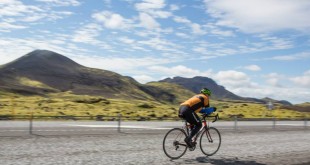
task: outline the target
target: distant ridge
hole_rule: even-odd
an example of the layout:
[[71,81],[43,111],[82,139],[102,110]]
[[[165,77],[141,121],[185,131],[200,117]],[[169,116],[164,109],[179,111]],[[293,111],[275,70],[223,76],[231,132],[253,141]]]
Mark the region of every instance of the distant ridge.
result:
[[[102,96],[108,98],[137,99],[144,100],[152,100],[162,102],[167,102],[177,104],[196,93],[198,93],[202,87],[207,87],[211,89],[213,93],[212,99],[238,100],[249,101],[264,103],[268,100],[251,98],[245,98],[238,96],[227,90],[222,86],[218,85],[214,80],[206,77],[183,78],[181,77],[169,78],[153,83],[141,84],[132,78],[127,76],[123,76],[117,73],[106,70],[91,68],[83,66],[79,64],[67,57],[49,50],[35,50],[15,60],[0,67],[0,90],[8,91],[25,95],[43,95],[54,92],[71,92],[75,94],[82,94]],[[278,102],[285,105],[291,105],[286,101]]]
[[269,102],[270,101],[274,102],[272,103],[277,103],[285,105],[293,105],[289,102],[284,100],[279,101],[268,98],[261,99],[244,97],[239,96],[227,90],[222,86],[218,85],[215,81],[207,77],[195,76],[197,77],[189,78],[178,77],[163,79],[165,80],[161,80],[158,82],[165,82],[177,84],[182,86],[187,89],[196,93],[199,93],[201,89],[205,87],[209,88],[212,92],[212,97],[213,99],[222,100],[231,100],[253,102],[263,103],[264,104]]
[[238,100],[242,99],[242,98],[225,89],[224,87],[219,85],[213,80],[207,77],[203,77],[197,76],[196,77],[190,78],[176,77],[172,78],[168,78],[160,81],[161,82],[165,82],[174,83],[182,86],[189,90],[190,90],[196,93],[199,93],[202,88],[206,87],[212,90],[212,97],[216,99],[227,99]]

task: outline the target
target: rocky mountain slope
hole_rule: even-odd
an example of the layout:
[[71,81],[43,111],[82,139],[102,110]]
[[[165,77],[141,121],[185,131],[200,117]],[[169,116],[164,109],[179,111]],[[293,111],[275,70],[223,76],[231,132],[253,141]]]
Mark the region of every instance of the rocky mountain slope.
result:
[[[117,73],[105,70],[85,67],[62,55],[48,50],[36,50],[0,67],[0,90],[17,93],[25,95],[44,95],[48,93],[69,92],[80,95],[82,94],[102,96],[108,98],[134,99],[145,100],[150,100],[162,102],[167,102],[177,104],[190,97],[194,94],[199,92],[201,88],[206,87],[210,88],[213,93],[212,99],[223,100],[234,100],[265,103],[267,99],[244,98],[234,94],[218,84],[210,78],[204,77],[185,78],[179,77],[165,79],[158,82],[154,82],[146,84],[141,84],[132,78],[127,76],[123,76]],[[282,101],[281,104],[290,105],[290,102]]]
[[244,97],[239,96],[227,90],[223,86],[219,85],[213,80],[209,78],[205,77],[201,77],[197,76],[197,77],[190,78],[186,78],[180,77],[169,78],[159,81],[160,82],[170,83],[177,84],[184,87],[185,88],[198,94],[200,90],[205,87],[209,88],[212,92],[212,97],[213,99],[222,100],[233,100],[238,101],[255,102],[265,104],[271,101],[271,102],[286,105],[291,105],[291,103],[287,101],[283,100],[280,101],[271,99],[272,98],[265,98],[261,99]]
[[[166,92],[159,89],[155,90],[142,85],[137,82],[133,79],[110,71],[85,67],[60,54],[46,50],[35,50],[16,60],[1,67],[0,70],[0,89],[23,94],[39,94],[43,95],[50,92],[61,92],[70,91],[75,94],[99,95],[110,98],[117,98],[144,99],[161,100],[161,96],[165,96]],[[152,95],[157,96],[156,98]]]

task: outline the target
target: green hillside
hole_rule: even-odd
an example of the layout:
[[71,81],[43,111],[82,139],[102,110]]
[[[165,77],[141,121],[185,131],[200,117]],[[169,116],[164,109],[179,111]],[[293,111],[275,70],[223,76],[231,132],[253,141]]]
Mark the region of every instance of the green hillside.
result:
[[[32,112],[34,116],[66,116],[70,119],[77,118],[73,116],[88,116],[88,119],[95,119],[99,116],[116,116],[119,114],[130,117],[138,117],[133,120],[145,119],[155,117],[177,117],[178,108],[178,104],[161,103],[156,101],[119,99],[109,99],[97,96],[80,95],[76,95],[69,92],[49,94],[44,97],[40,96],[25,96],[1,92],[0,105],[0,116],[7,115],[30,115]],[[286,109],[282,109],[277,105],[273,111],[267,111],[264,104],[250,103],[240,103],[211,100],[211,106],[215,106],[219,108],[218,112],[222,119],[231,119],[236,115],[240,118],[274,118],[272,117],[281,118],[297,118],[310,117],[310,112],[300,112]],[[112,119],[110,118],[106,120]]]

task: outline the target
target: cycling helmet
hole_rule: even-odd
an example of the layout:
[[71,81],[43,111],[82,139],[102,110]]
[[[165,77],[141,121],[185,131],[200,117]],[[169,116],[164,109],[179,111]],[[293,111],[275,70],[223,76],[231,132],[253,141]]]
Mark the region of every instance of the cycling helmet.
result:
[[207,88],[203,88],[200,92],[200,93],[210,96],[211,95],[211,91]]

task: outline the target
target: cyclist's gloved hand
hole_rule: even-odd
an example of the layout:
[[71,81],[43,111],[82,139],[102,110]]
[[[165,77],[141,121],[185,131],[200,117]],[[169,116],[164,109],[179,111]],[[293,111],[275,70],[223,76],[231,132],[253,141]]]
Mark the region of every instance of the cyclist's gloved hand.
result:
[[206,107],[208,108],[203,108],[200,112],[200,113],[204,113],[208,115],[209,115],[216,111],[216,108],[214,107]]

